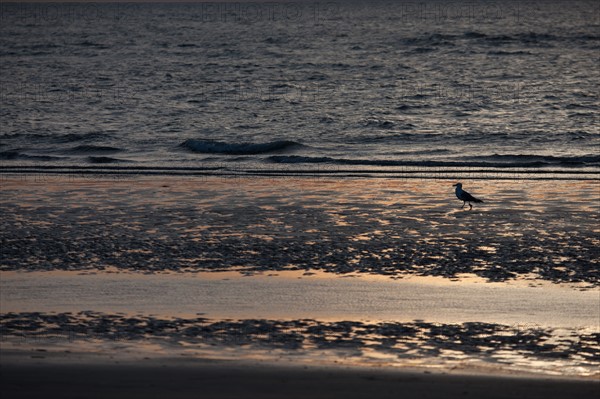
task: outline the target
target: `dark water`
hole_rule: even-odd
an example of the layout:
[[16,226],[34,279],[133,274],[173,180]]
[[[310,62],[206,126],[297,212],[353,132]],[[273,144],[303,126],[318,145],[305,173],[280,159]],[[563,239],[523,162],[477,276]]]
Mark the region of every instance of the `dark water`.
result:
[[159,4],[2,4],[0,36],[1,96],[0,160],[3,167],[94,166],[121,168],[217,167],[221,170],[286,170],[290,168],[342,168],[346,170],[399,170],[403,168],[525,168],[536,171],[565,169],[594,174],[600,166],[600,130],[598,126],[600,25],[597,1],[541,2],[394,2],[335,2]]

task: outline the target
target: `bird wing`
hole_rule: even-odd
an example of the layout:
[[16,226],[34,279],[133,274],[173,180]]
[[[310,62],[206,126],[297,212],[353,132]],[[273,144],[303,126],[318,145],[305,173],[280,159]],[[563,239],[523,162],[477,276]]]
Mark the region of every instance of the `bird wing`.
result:
[[469,193],[463,190],[461,194],[461,198],[460,199],[464,201],[470,201],[475,202],[482,201],[474,197]]

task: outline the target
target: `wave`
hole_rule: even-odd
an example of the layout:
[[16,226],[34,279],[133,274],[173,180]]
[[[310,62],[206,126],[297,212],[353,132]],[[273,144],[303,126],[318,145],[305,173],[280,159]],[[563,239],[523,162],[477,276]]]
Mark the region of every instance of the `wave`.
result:
[[467,31],[469,32],[465,32],[463,36],[467,38],[474,38],[476,39],[483,38],[487,37],[487,35],[483,33],[474,31]]
[[0,139],[7,140],[22,138],[39,139],[51,139],[55,137],[49,134],[33,133],[8,133],[0,135]]
[[563,41],[589,43],[592,42],[596,42],[600,40],[600,36],[591,34],[579,34],[559,36],[547,33],[525,32],[517,33],[510,35],[503,34],[499,35],[492,35],[479,32],[469,31],[463,34],[463,37],[469,39],[481,40],[484,42],[494,43],[515,42],[519,42],[527,44],[537,44]]
[[600,39],[599,35],[587,34],[579,34],[559,36],[547,33],[535,32],[522,32],[510,34],[487,34],[482,32],[472,31],[467,31],[460,35],[437,34],[417,36],[400,39],[399,43],[409,46],[416,46],[425,52],[432,50],[429,46],[453,46],[457,40],[464,39],[470,39],[495,44],[509,42],[519,42],[527,44],[537,44],[561,41],[596,42]]
[[414,109],[429,108],[429,106],[430,105],[422,103],[424,104],[402,104],[396,107],[396,110],[400,110],[401,111]]
[[442,139],[448,138],[443,133],[431,132],[420,132],[412,133],[408,131],[414,131],[415,126],[409,123],[407,123],[397,129],[392,130],[385,134],[377,131],[372,134],[363,134],[344,138],[344,144],[387,144],[394,145],[405,142],[409,143],[422,142],[420,143],[433,142],[438,142]]
[[230,143],[208,140],[201,140],[189,139],[181,143],[180,146],[193,152],[212,154],[241,155],[253,155],[281,151],[295,148],[304,147],[302,144],[292,141],[285,140],[268,142],[266,143]]
[[600,156],[591,154],[571,157],[567,156],[557,156],[522,154],[493,154],[493,155],[474,157],[472,158],[475,159],[487,160],[497,162],[539,162],[553,165],[562,164],[587,165],[600,164]]
[[406,46],[416,47],[410,51],[424,53],[436,50],[430,46],[455,46],[457,40],[465,39],[478,41],[495,45],[506,43],[521,42],[519,43],[539,45],[543,43],[546,47],[553,42],[568,41],[586,42],[584,43],[594,42],[599,40],[598,36],[590,34],[570,35],[559,36],[547,33],[531,32],[533,31],[508,34],[488,34],[481,32],[471,31],[467,31],[460,35],[434,34],[400,39],[398,42]]
[[488,55],[504,56],[523,55],[534,55],[531,53],[532,52],[519,50],[520,51],[490,51],[489,50]]
[[362,122],[363,127],[374,127],[384,129],[391,129],[395,126],[394,122],[385,120],[371,119],[367,119]]
[[448,149],[434,148],[435,149],[423,150],[403,151],[394,153],[394,155],[424,155],[443,154],[447,154],[453,152]]
[[110,135],[106,133],[98,132],[92,132],[88,133],[70,133],[57,136],[56,139],[57,141],[66,142],[72,142],[90,140],[95,140],[104,139],[110,137]]
[[89,133],[78,133],[56,134],[27,133],[8,133],[0,135],[0,139],[7,140],[23,138],[32,139],[37,139],[53,141],[63,143],[90,140],[97,140],[109,138],[111,135],[101,132],[93,132]]
[[73,153],[81,154],[94,153],[113,153],[123,151],[119,148],[107,146],[87,145],[80,145],[70,149],[66,152]]
[[114,158],[110,157],[100,156],[90,156],[86,159],[91,163],[101,164],[108,163],[128,162],[132,162],[128,160]]
[[31,155],[19,152],[20,151],[13,150],[7,151],[0,152],[0,160],[25,160],[46,161],[50,161],[61,160],[64,158],[59,157],[44,155]]
[[585,166],[600,167],[600,156],[592,155],[573,157],[539,156],[535,155],[499,155],[495,154],[490,156],[484,156],[463,160],[459,159],[453,160],[385,160],[352,159],[325,157],[313,157],[292,155],[286,156],[271,156],[267,158],[267,162],[287,164],[296,164],[305,163],[309,164],[324,163],[343,165],[382,166],[440,167],[491,167],[495,168],[514,167],[534,167],[557,166]]
[[89,47],[101,49],[108,49],[111,47],[109,46],[104,44],[93,42],[88,40],[84,40],[84,41],[77,43],[76,44],[76,45],[84,47]]
[[436,49],[432,47],[418,47],[408,51],[408,53],[417,54],[423,54],[431,52],[434,52]]

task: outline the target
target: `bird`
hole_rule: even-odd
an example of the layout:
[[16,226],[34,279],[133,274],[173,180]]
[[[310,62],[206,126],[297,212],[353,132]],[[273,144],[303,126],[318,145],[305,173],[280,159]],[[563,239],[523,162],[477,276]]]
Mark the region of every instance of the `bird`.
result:
[[482,203],[484,202],[480,199],[474,197],[469,193],[463,190],[462,187],[462,183],[458,183],[453,185],[453,187],[457,187],[455,191],[456,195],[459,200],[463,200],[463,205],[461,208],[462,210],[468,201],[471,211],[472,207],[471,202],[478,203]]

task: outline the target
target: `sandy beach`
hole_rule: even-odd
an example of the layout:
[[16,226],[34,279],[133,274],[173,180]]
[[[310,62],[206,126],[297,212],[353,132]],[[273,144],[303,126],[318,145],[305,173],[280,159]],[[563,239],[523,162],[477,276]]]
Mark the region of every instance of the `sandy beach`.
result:
[[600,394],[600,100],[598,1],[366,1],[362,0],[204,1],[23,1],[0,3],[0,398],[441,398],[599,398]]
[[352,178],[194,177],[177,178],[133,177],[100,180],[57,176],[24,176],[2,177],[2,260],[0,276],[1,391],[9,397],[35,397],[42,392],[61,390],[65,397],[153,397],[246,397],[364,397],[376,392],[377,397],[579,397],[591,397],[599,391],[600,319],[598,280],[598,185],[589,181],[562,181],[570,195],[558,196],[565,189],[547,181],[479,181],[471,186],[489,197],[472,211],[460,209],[461,203],[452,198],[451,181]]

